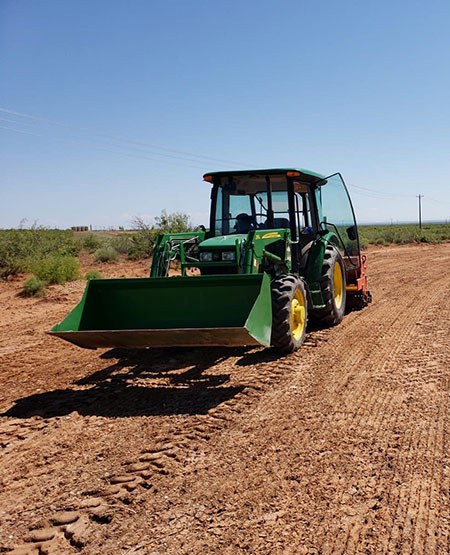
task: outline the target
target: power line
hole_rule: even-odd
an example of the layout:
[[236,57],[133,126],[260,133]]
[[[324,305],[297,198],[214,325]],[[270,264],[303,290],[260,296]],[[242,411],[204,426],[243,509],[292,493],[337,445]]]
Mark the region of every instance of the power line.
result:
[[397,201],[401,198],[408,198],[412,199],[414,195],[412,195],[408,197],[400,195],[392,195],[380,194],[353,189],[352,191],[352,195],[359,195],[368,198],[382,200]]
[[19,120],[9,119],[4,118],[0,118],[0,121],[7,123],[9,123],[19,125],[29,125],[29,123],[27,122],[23,122]]
[[[414,195],[408,195],[383,191],[378,190],[370,188],[360,186],[353,184],[348,184],[349,187],[372,194],[373,195],[378,195],[371,198],[389,199],[398,198],[412,198]],[[359,193],[362,194],[364,193]]]
[[66,128],[83,132],[94,133],[94,136],[102,140],[114,141],[119,147],[143,151],[149,151],[150,154],[163,157],[176,158],[181,160],[196,161],[203,160],[226,166],[235,165],[242,167],[249,166],[241,162],[208,156],[180,150],[173,149],[158,145],[114,135],[107,134],[88,128],[74,126],[64,122],[42,118],[29,114],[15,111],[4,107],[0,107],[0,112],[13,116],[30,120],[26,122],[18,120],[10,121],[10,123],[17,123],[21,125],[37,125],[41,124]]
[[30,135],[42,138],[43,137],[45,137],[45,135],[38,134],[33,132],[22,130],[12,128],[3,126],[0,125],[0,129],[2,129],[18,133]]
[[[239,167],[256,167],[253,165],[209,156],[175,149],[96,131],[89,128],[75,126],[65,122],[43,118],[27,113],[20,112],[4,107],[0,107],[0,112],[15,119],[0,118],[0,121],[11,125],[7,126],[0,125],[0,129],[11,132],[49,139],[53,141],[57,138],[41,133],[47,131],[41,127],[46,126],[62,128],[71,131],[65,133],[64,138],[71,141],[80,142],[84,145],[88,142],[89,148],[127,157],[131,157],[161,162],[161,158],[166,159],[171,159],[173,163],[181,164],[186,167],[205,169],[203,165],[197,165],[206,161],[228,167],[235,164]],[[412,199],[414,195],[399,194],[361,186],[349,183],[348,186],[353,189],[355,194],[364,196],[368,198],[383,200],[392,200],[398,198],[405,198]],[[450,204],[450,202],[436,200],[428,197],[430,201],[440,204]],[[28,129],[19,129],[10,126],[13,125],[28,126]],[[73,131],[80,133],[90,133],[87,138],[73,133]]]
[[[180,161],[184,161],[191,162],[191,164],[182,164],[186,167],[192,167],[204,170],[204,165],[192,165],[192,163],[200,163],[198,159],[174,155],[166,153],[160,153],[140,148],[124,146],[119,144],[108,142],[104,144],[100,141],[93,140],[92,137],[85,138],[72,134],[65,134],[65,140],[73,141],[86,145],[89,141],[89,148],[133,157],[161,162],[160,157],[173,159],[176,163]],[[41,138],[45,138],[51,141],[57,141],[56,137],[47,134],[37,133],[31,131],[4,126],[0,125],[0,129],[2,129],[16,133],[24,134],[34,136]],[[12,122],[8,121],[8,123],[20,124],[22,122]],[[111,150],[111,148],[105,148],[105,146],[114,148],[116,150]]]
[[450,206],[450,202],[449,201],[437,200],[433,198],[432,198],[427,195],[427,200],[439,205],[444,204],[449,204]]

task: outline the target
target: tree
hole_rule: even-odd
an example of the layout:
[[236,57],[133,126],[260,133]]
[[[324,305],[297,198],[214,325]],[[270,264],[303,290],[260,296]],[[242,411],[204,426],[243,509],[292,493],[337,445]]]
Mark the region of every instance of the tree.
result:
[[169,214],[164,209],[160,216],[155,218],[156,226],[157,231],[165,233],[180,233],[185,232],[192,231],[193,227],[189,215],[178,212],[173,213]]

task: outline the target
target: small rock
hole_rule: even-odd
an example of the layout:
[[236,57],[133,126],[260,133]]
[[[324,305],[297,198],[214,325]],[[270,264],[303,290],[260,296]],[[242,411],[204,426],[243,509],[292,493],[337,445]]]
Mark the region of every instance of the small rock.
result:
[[108,505],[104,503],[100,505],[92,508],[90,512],[90,514],[95,514],[99,515],[106,512],[108,509]]
[[102,494],[105,496],[117,495],[121,490],[121,486],[117,485],[106,486],[102,491]]
[[32,542],[42,542],[50,540],[54,538],[56,531],[54,528],[45,528],[41,529],[35,530],[30,533],[30,538]]
[[134,472],[147,470],[149,468],[149,464],[145,463],[146,462],[143,462],[139,463],[134,463],[129,466],[130,471]]
[[78,519],[80,515],[77,512],[73,511],[65,511],[56,514],[53,516],[52,521],[55,525],[60,525],[58,526],[70,524],[74,522]]
[[80,503],[80,507],[85,508],[90,508],[99,506],[102,502],[102,498],[98,497],[94,497],[92,498],[88,498],[84,500]]
[[118,476],[113,476],[110,480],[111,484],[121,484],[131,482],[135,480],[135,476],[125,475],[116,475]]

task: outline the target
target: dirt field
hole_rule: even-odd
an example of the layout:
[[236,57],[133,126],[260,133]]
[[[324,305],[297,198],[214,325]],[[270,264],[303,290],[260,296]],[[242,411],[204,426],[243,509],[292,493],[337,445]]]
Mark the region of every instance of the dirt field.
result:
[[[0,284],[0,449],[0,550],[23,554],[136,554],[141,555],[220,554],[316,554],[391,553],[440,554],[449,552],[450,514],[449,390],[450,383],[450,244],[382,248],[369,251],[370,283],[375,302],[366,310],[349,314],[338,328],[309,332],[305,346],[293,356],[277,358],[267,349],[208,349],[132,352],[82,350],[43,334],[78,301],[85,284],[78,282],[53,288],[45,300],[19,298],[20,281]],[[109,275],[146,275],[146,264],[132,263],[109,267]]]

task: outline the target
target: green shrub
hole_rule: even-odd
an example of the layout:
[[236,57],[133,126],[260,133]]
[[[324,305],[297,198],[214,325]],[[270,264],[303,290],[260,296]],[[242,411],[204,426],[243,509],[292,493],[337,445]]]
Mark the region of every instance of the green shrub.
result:
[[85,237],[82,241],[82,245],[84,249],[91,253],[97,250],[103,246],[104,246],[104,242],[100,238],[95,235],[91,233]]
[[150,258],[153,252],[156,234],[155,234],[154,230],[140,230],[131,236],[130,243],[130,248],[128,252],[128,258],[132,260],[137,260]]
[[107,263],[115,261],[118,259],[118,253],[112,246],[106,246],[108,247],[103,247],[95,251],[94,256],[94,263]]
[[133,222],[135,231],[128,239],[128,258],[135,260],[148,258],[153,254],[154,244],[157,236],[162,233],[179,233],[192,231],[193,227],[191,223],[188,215],[178,212],[170,214],[163,210],[160,216],[155,218],[155,226],[148,224],[141,217],[136,217]]
[[365,238],[361,237],[360,238],[359,243],[360,241],[360,246],[361,250],[366,250],[368,247],[368,242]]
[[80,269],[79,260],[72,256],[57,254],[34,260],[30,265],[33,273],[36,277],[48,284],[63,284],[80,278]]
[[130,248],[128,254],[128,258],[134,260],[149,258],[152,254],[157,233],[153,227],[146,223],[140,218],[136,217],[133,223],[136,231],[130,236]]
[[3,255],[3,258],[0,258],[0,278],[5,279],[10,276],[14,276],[24,271],[25,271],[23,260],[18,257],[12,256],[8,256]]
[[176,233],[187,232],[192,231],[193,227],[189,215],[177,212],[170,214],[163,210],[160,216],[155,218],[157,232],[168,233]]
[[415,224],[400,224],[398,225],[369,225],[359,226],[360,235],[369,243],[379,245],[417,243],[437,243],[450,240],[450,224],[424,224],[421,229]]
[[36,296],[41,297],[45,295],[45,287],[46,283],[40,279],[33,275],[30,278],[26,280],[23,286],[23,294],[26,296]]
[[74,256],[78,254],[79,250],[79,246],[72,231],[51,230],[34,226],[30,229],[6,230],[0,230],[0,278],[6,278],[13,275],[31,270],[31,264],[38,258],[44,258],[50,255],[61,255]]
[[86,280],[95,279],[101,279],[102,277],[101,273],[99,270],[93,269],[86,272],[85,277]]
[[110,244],[119,254],[128,255],[132,247],[132,240],[130,234],[121,234],[110,239]]

